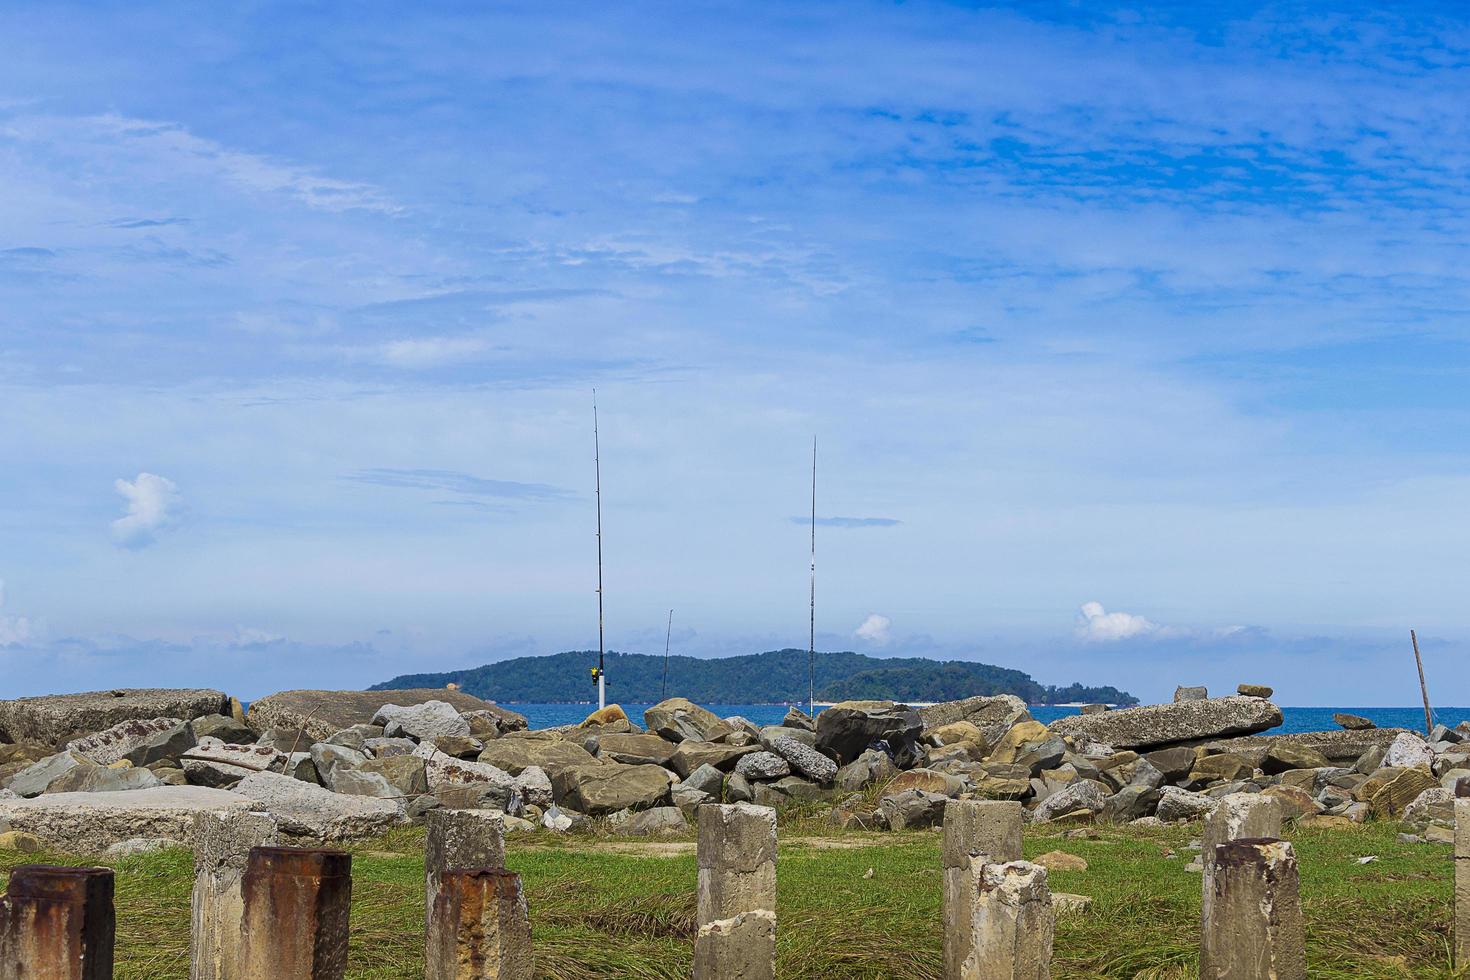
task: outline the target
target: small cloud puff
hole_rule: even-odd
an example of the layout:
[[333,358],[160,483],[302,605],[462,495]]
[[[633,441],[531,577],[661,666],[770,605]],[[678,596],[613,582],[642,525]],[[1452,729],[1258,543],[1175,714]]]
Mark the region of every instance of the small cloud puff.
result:
[[869,615],[857,628],[853,633],[856,637],[876,645],[886,644],[890,638],[891,620],[887,617],[875,613]]
[[183,509],[183,498],[174,482],[162,476],[142,472],[132,482],[120,478],[114,484],[116,491],[126,499],[126,514],[111,524],[114,539],[119,546],[131,549],[141,549],[153,543],[158,532],[174,525]]
[[1144,636],[1159,635],[1164,629],[1143,616],[1122,612],[1107,612],[1100,602],[1092,601],[1082,605],[1077,630],[1080,637],[1087,642],[1112,642]]
[[[32,637],[32,630],[30,621],[24,617],[17,617],[0,615],[0,649],[26,643]],[[0,606],[4,606],[4,581],[0,579]]]

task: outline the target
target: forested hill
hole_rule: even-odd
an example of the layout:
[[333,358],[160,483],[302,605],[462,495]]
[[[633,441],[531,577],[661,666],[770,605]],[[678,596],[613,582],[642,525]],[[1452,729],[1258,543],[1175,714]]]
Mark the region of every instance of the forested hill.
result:
[[[881,659],[851,652],[816,654],[816,696],[818,700],[887,699],[925,702],[951,700],[977,695],[1014,694],[1032,704],[1078,702],[1137,703],[1137,698],[1111,687],[1041,685],[1024,672],[979,663],[908,658]],[[401,675],[371,689],[432,688],[454,683],[473,695],[504,702],[576,702],[596,696],[589,669],[596,663],[596,651],[573,651],[550,655],[518,658],[460,671]],[[667,692],[703,703],[775,703],[804,701],[808,691],[808,656],[805,650],[790,649],[711,660],[678,655],[669,659]],[[659,701],[663,687],[664,657],[655,655],[611,653],[607,655],[608,698],[631,703]]]

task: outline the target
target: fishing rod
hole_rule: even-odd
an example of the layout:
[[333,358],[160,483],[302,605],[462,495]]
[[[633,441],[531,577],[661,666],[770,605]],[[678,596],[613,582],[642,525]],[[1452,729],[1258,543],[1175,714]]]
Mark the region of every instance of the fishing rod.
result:
[[598,625],[599,639],[598,664],[592,671],[592,677],[597,686],[599,711],[606,707],[604,616],[602,530],[600,487],[600,441],[597,410],[596,392],[594,387],[593,393],[594,427],[594,448],[597,556],[597,568]]
[[671,632],[673,609],[669,609],[668,624],[666,634],[666,644],[663,677],[663,681],[661,691],[661,700],[667,700],[667,685],[669,670],[669,661]]
[[810,577],[809,638],[809,716],[815,719],[814,702],[815,645],[815,562],[816,492],[817,456],[817,439],[814,435],[813,442],[812,483],[811,502],[811,554]]

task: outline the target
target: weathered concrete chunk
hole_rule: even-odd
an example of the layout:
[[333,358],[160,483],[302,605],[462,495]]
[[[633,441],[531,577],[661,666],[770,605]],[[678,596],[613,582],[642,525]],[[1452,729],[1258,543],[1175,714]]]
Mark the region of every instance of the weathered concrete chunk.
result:
[[1178,686],[1174,694],[1173,701],[1176,703],[1188,701],[1199,701],[1208,699],[1208,689],[1204,686]]
[[0,739],[12,742],[30,741],[58,745],[71,739],[102,731],[125,721],[138,719],[173,718],[188,720],[201,715],[228,712],[228,697],[220,691],[202,689],[127,689],[0,700]]
[[404,822],[402,808],[393,801],[361,796],[343,795],[281,774],[260,772],[244,778],[235,787],[235,793],[252,801],[277,819],[283,836],[288,839],[331,843],[379,834]]
[[426,778],[431,791],[436,791],[445,785],[483,783],[508,786],[513,785],[513,777],[506,771],[487,763],[459,760],[440,751],[430,743],[422,743],[412,755],[424,760]]
[[250,849],[275,844],[277,839],[276,821],[269,814],[245,810],[197,813],[192,824],[192,844],[195,856],[195,879],[191,901],[191,957],[190,980],[237,980],[240,976],[240,926],[244,911],[241,885]]
[[961,976],[961,966],[971,950],[971,927],[978,890],[974,875],[974,857],[996,863],[1020,861],[1022,852],[1022,809],[1019,803],[994,801],[952,801],[945,807],[941,851],[944,976],[951,977]]
[[248,713],[249,724],[255,730],[304,728],[309,736],[301,749],[315,741],[325,740],[338,731],[360,724],[369,724],[383,705],[411,706],[434,700],[448,703],[458,712],[488,711],[501,721],[501,730],[525,729],[526,723],[524,716],[460,691],[440,688],[361,691],[294,690],[274,694],[251,703]]
[[426,915],[431,916],[443,875],[448,871],[487,868],[501,868],[505,867],[504,824],[503,814],[492,810],[470,809],[444,810],[430,810],[425,816],[426,836],[425,845]]
[[73,793],[45,795],[32,799],[0,800],[0,825],[8,822],[12,830],[30,833],[68,852],[94,853],[120,841],[136,838],[163,838],[186,844],[191,840],[193,820],[197,813],[250,808],[248,800],[231,792],[194,786],[164,786],[119,793]]
[[229,715],[213,714],[197,717],[189,723],[196,740],[208,737],[216,738],[227,744],[245,744],[257,741],[258,735],[241,720]]
[[410,737],[421,740],[445,736],[469,737],[470,725],[453,706],[442,700],[433,699],[418,704],[402,706],[391,703],[384,703],[374,715],[371,724],[384,726],[384,737]]
[[667,800],[672,781],[667,771],[654,765],[627,766],[616,763],[565,768],[550,776],[555,797],[559,804],[590,816],[598,816],[629,808],[638,809],[658,805]]
[[1054,939],[1055,917],[1045,868],[1023,861],[995,863],[976,856],[972,861],[972,876],[976,889],[966,946],[957,976],[963,980],[1051,980],[1050,964]]
[[697,922],[705,924],[757,909],[774,910],[776,901],[776,814],[770,808],[738,803],[702,806],[698,812],[697,864],[698,868]]
[[74,752],[99,765],[108,765],[125,759],[137,766],[144,766],[162,759],[175,759],[197,741],[190,725],[181,719],[161,717],[150,719],[130,719],[104,730],[67,742],[66,750]]
[[923,730],[923,720],[918,710],[906,705],[888,701],[843,701],[824,710],[816,718],[816,748],[844,764],[855,759],[877,741],[886,742],[891,753],[900,758],[917,756],[916,743]]
[[1214,968],[1215,958],[1212,949],[1215,933],[1211,928],[1215,895],[1217,847],[1231,840],[1277,838],[1281,835],[1286,809],[1279,800],[1257,794],[1244,793],[1227,795],[1221,798],[1216,808],[1206,819],[1201,838],[1202,890],[1201,975],[1209,975]]
[[1383,762],[1384,767],[1409,769],[1419,766],[1432,766],[1434,761],[1434,752],[1420,735],[1410,732],[1400,732],[1388,746]]
[[1304,925],[1301,907],[1297,863],[1290,843],[1273,839],[1249,838],[1226,842],[1216,847],[1212,895],[1202,936],[1201,979],[1209,980],[1306,980]]
[[694,980],[775,980],[775,947],[776,917],[772,910],[760,909],[740,913],[730,918],[717,920],[700,925],[696,936],[693,973]]
[[1282,724],[1281,708],[1264,699],[1233,695],[1224,697],[1128,708],[1099,714],[1071,716],[1056,720],[1047,726],[1053,733],[1064,736],[1081,736],[1121,749],[1149,749],[1188,741],[1254,733]]
[[927,737],[939,728],[955,722],[964,722],[974,725],[984,736],[987,745],[995,745],[1011,727],[1030,718],[1026,703],[1014,695],[980,696],[926,706],[919,709],[923,727],[923,735]]
[[45,792],[51,794],[71,792],[86,793],[98,793],[132,791],[164,785],[149,769],[132,768],[118,769],[95,766],[77,766],[49,784]]
[[706,709],[683,698],[670,698],[645,710],[644,719],[648,731],[672,742],[693,741],[712,742],[731,734],[734,730],[729,724]]

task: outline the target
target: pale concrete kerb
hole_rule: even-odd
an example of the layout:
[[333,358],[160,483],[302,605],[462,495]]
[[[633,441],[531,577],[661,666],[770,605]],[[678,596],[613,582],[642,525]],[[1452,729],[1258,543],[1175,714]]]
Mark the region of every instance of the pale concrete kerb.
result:
[[0,800],[0,822],[9,822],[11,829],[32,834],[70,853],[98,853],[113,844],[136,838],[168,839],[192,847],[194,817],[201,813],[253,809],[251,801],[231,791],[195,786],[163,786],[137,790],[92,793],[84,792],[50,794],[28,799]]

